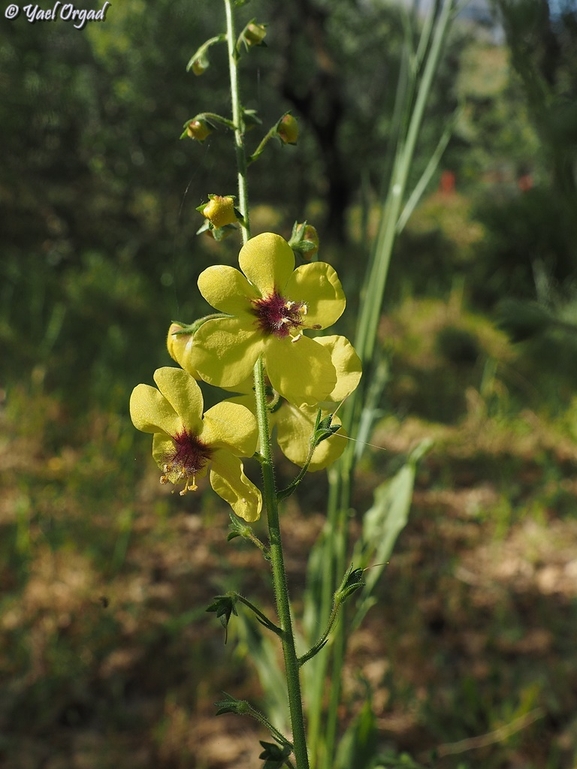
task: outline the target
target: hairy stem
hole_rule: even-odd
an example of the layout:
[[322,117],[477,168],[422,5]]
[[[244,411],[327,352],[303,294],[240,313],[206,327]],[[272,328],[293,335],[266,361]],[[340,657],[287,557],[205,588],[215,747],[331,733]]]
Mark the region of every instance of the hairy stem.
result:
[[230,79],[230,87],[232,107],[237,168],[238,172],[238,190],[239,196],[238,207],[243,217],[242,230],[243,244],[250,240],[250,229],[247,178],[247,165],[244,137],[245,130],[243,113],[240,96],[238,73],[238,56],[236,48],[236,37],[234,13],[231,0],[224,0],[226,13],[227,37],[227,43]]
[[277,612],[279,620],[286,675],[290,715],[296,764],[297,769],[309,769],[299,673],[299,664],[296,652],[282,545],[271,442],[266,401],[266,395],[263,362],[259,359],[255,364],[254,377],[263,482],[263,496],[266,509],[270,543],[270,555]]

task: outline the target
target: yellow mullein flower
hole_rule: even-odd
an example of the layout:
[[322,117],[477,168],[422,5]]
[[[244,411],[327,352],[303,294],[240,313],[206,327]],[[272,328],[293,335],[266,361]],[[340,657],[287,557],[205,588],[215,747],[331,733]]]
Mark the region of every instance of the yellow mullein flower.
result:
[[[278,444],[285,456],[300,467],[304,466],[309,456],[311,438],[313,434],[319,408],[322,418],[334,412],[340,402],[356,389],[361,376],[361,362],[352,345],[345,337],[336,336],[319,337],[314,340],[330,352],[332,361],[337,372],[337,382],[333,390],[325,401],[315,406],[302,405],[299,409],[281,397],[271,388],[269,406],[269,421],[271,429],[275,426]],[[338,459],[344,450],[347,436],[342,427],[337,433],[319,443],[314,450],[308,470],[315,471],[323,469]],[[231,400],[255,411],[255,400],[251,379],[247,380],[235,389],[245,394]],[[339,418],[335,417],[332,424],[340,424]]]
[[153,457],[162,471],[161,483],[185,483],[181,494],[197,489],[196,481],[210,470],[210,483],[215,492],[229,503],[238,516],[249,522],[257,520],[260,515],[262,504],[261,493],[245,475],[240,456],[253,456],[257,441],[257,425],[253,414],[240,404],[220,403],[211,408],[203,415],[203,398],[198,384],[186,371],[170,367],[155,370],[154,377],[158,389],[141,383],[133,390],[130,401],[130,414],[135,427],[141,431],[153,434]]
[[198,280],[199,290],[210,305],[232,317],[211,319],[204,323],[195,334],[186,368],[197,370],[203,380],[217,386],[233,388],[251,375],[256,360],[261,356],[273,388],[294,405],[314,404],[325,399],[336,386],[337,375],[329,350],[302,334],[305,329],[323,329],[333,324],[343,312],[346,302],[338,276],[330,265],[320,262],[302,265],[296,269],[293,251],[281,236],[270,233],[264,233],[249,240],[239,252],[239,265],[243,273],[227,265],[213,265],[201,273]]

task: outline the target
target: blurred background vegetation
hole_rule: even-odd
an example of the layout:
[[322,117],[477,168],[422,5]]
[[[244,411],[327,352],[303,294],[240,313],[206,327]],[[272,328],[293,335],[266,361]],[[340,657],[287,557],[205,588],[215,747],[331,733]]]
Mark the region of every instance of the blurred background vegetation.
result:
[[[195,233],[203,219],[194,209],[211,193],[235,194],[233,143],[223,130],[199,144],[178,140],[184,122],[201,111],[229,112],[224,50],[211,48],[212,65],[200,79],[184,71],[191,52],[225,25],[219,3],[125,0],[110,7],[105,22],[77,31],[70,24],[3,20],[0,42],[0,121],[2,128],[0,264],[0,591],[0,761],[10,769],[248,767],[257,765],[258,732],[240,719],[212,719],[212,703],[223,689],[258,698],[257,682],[232,641],[227,646],[203,609],[223,588],[262,593],[263,566],[249,549],[225,544],[226,512],[211,494],[176,498],[159,486],[146,437],[135,434],[126,412],[131,388],[169,360],[163,344],[170,319],[190,321],[205,310],[196,290],[196,275],[218,259],[234,264],[239,242],[233,237],[219,245]],[[373,450],[362,467],[356,501],[360,513],[370,505],[370,492],[420,437],[433,436],[436,445],[419,470],[413,515],[384,578],[381,603],[353,644],[345,722],[372,686],[380,749],[393,761],[405,751],[424,764],[445,767],[573,768],[577,759],[576,549],[577,378],[577,13],[575,7],[534,0],[499,0],[492,17],[456,21],[429,107],[413,175],[418,180],[448,121],[455,121],[452,136],[434,180],[396,245],[381,342],[390,355],[390,376]],[[255,231],[273,229],[288,237],[295,218],[318,226],[322,258],[335,264],[351,299],[342,331],[351,332],[362,271],[392,156],[395,96],[404,34],[400,7],[370,0],[300,0],[284,4],[253,0],[241,13],[269,23],[267,43],[242,61],[246,106],[257,110],[266,129],[290,108],[301,123],[299,147],[270,147],[249,174]],[[312,477],[302,493],[290,502],[292,579],[301,584],[304,554],[322,523],[325,479]]]

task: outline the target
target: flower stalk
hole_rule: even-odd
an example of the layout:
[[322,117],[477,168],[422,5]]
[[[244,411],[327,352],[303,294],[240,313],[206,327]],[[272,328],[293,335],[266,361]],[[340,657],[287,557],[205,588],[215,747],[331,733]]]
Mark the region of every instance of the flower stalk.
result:
[[266,510],[270,543],[270,555],[277,612],[280,624],[282,645],[285,665],[291,724],[293,734],[294,752],[297,769],[309,769],[299,671],[299,661],[296,653],[281,535],[275,477],[267,409],[265,375],[262,361],[259,357],[254,368],[254,381],[263,484],[263,497]]
[[246,153],[244,143],[245,122],[240,97],[238,73],[238,61],[237,40],[232,0],[224,0],[226,16],[226,34],[228,54],[232,111],[232,121],[234,125],[234,131],[236,158],[238,175],[239,209],[243,217],[242,226],[243,244],[250,239],[249,205],[248,198]]

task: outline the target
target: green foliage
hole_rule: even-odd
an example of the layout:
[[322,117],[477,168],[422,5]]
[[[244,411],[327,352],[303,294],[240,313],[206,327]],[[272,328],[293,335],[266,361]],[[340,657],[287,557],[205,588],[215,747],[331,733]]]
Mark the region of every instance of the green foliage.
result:
[[372,699],[368,690],[366,699],[361,711],[340,741],[336,759],[335,769],[346,769],[354,765],[356,769],[368,769],[373,766],[377,745],[377,731],[376,720],[374,715]]

